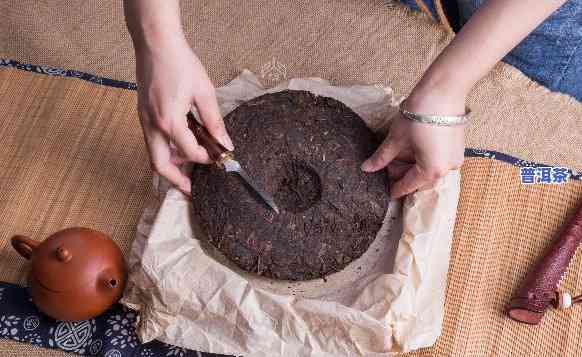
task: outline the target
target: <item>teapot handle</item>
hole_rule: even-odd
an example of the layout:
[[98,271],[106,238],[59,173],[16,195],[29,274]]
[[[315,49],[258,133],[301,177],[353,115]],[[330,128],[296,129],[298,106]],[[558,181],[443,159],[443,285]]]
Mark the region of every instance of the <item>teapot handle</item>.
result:
[[40,243],[29,238],[25,236],[20,235],[16,235],[11,238],[11,243],[14,249],[22,256],[27,259],[30,259],[34,250]]

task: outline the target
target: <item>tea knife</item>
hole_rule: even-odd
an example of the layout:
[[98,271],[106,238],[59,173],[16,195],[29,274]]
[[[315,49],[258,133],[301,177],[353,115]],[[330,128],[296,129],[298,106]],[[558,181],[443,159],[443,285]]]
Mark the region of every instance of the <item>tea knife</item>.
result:
[[212,161],[220,167],[230,174],[235,174],[244,183],[247,188],[257,196],[271,209],[279,215],[279,209],[271,196],[267,192],[260,188],[255,183],[242,168],[239,162],[235,160],[234,153],[228,150],[211,135],[204,126],[199,123],[192,112],[187,112],[187,121],[189,129],[193,132],[200,145],[206,149]]

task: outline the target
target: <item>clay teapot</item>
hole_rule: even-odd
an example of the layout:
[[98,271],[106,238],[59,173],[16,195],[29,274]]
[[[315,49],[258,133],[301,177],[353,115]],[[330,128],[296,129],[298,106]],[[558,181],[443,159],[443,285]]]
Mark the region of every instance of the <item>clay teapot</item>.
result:
[[42,312],[58,320],[71,321],[85,320],[96,316],[104,312],[121,297],[126,281],[126,269],[124,260],[120,249],[111,239],[101,232],[85,228],[68,228],[55,233],[41,243],[20,235],[14,236],[11,240],[12,245],[17,252],[24,257],[31,260],[31,270],[28,277],[29,289],[33,302]]

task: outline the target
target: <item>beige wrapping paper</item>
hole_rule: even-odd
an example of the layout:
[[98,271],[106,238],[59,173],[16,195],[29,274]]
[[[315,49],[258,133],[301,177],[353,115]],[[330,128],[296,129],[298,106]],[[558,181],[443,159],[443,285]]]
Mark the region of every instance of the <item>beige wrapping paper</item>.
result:
[[[129,258],[130,278],[122,303],[141,312],[137,335],[145,342],[155,339],[195,350],[232,355],[301,357],[306,356],[382,356],[433,345],[442,330],[444,292],[454,223],[459,192],[459,171],[452,171],[433,188],[407,196],[402,206],[396,201],[391,202],[383,225],[374,242],[365,254],[342,271],[331,275],[324,281],[320,279],[306,282],[288,282],[274,281],[245,273],[231,264],[212,248],[199,240],[195,222],[191,221],[189,199],[159,178],[154,178],[155,198],[143,213]],[[384,130],[398,103],[389,88],[374,86],[335,87],[320,79],[294,79],[266,91],[252,73],[245,71],[226,86],[216,90],[223,116],[241,103],[264,93],[286,89],[300,89],[335,98],[343,102],[359,114],[373,130]]]

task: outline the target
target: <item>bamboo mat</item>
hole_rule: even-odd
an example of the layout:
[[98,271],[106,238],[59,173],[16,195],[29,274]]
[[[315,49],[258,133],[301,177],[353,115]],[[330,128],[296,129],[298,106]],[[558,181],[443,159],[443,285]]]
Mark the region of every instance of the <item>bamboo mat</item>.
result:
[[[8,241],[11,235],[25,233],[38,240],[63,227],[88,226],[107,232],[127,252],[135,233],[135,227],[145,202],[151,194],[150,186],[151,174],[135,110],[136,92],[90,83],[76,79],[42,75],[11,69],[0,69],[0,216],[0,280],[24,284],[28,264],[12,250]],[[435,347],[415,352],[411,356],[574,356],[582,354],[582,342],[578,336],[582,326],[582,307],[565,312],[549,312],[540,326],[534,327],[517,324],[504,316],[503,309],[510,296],[531,265],[544,250],[582,199],[582,181],[572,181],[563,185],[520,185],[518,168],[494,159],[468,158],[462,170],[462,189],[454,235],[445,306],[444,330]],[[0,340],[0,356],[63,356],[64,352],[44,350],[28,345]],[[562,285],[567,291],[582,292],[582,257],[578,254]]]
[[136,99],[135,92],[96,85],[76,80],[37,75],[15,70],[0,70],[0,185],[0,280],[25,285],[26,261],[13,251],[8,241],[11,235],[18,233],[40,240],[63,227],[76,226],[90,226],[107,233],[127,252],[144,204],[150,194],[151,173],[142,134],[135,113]]

